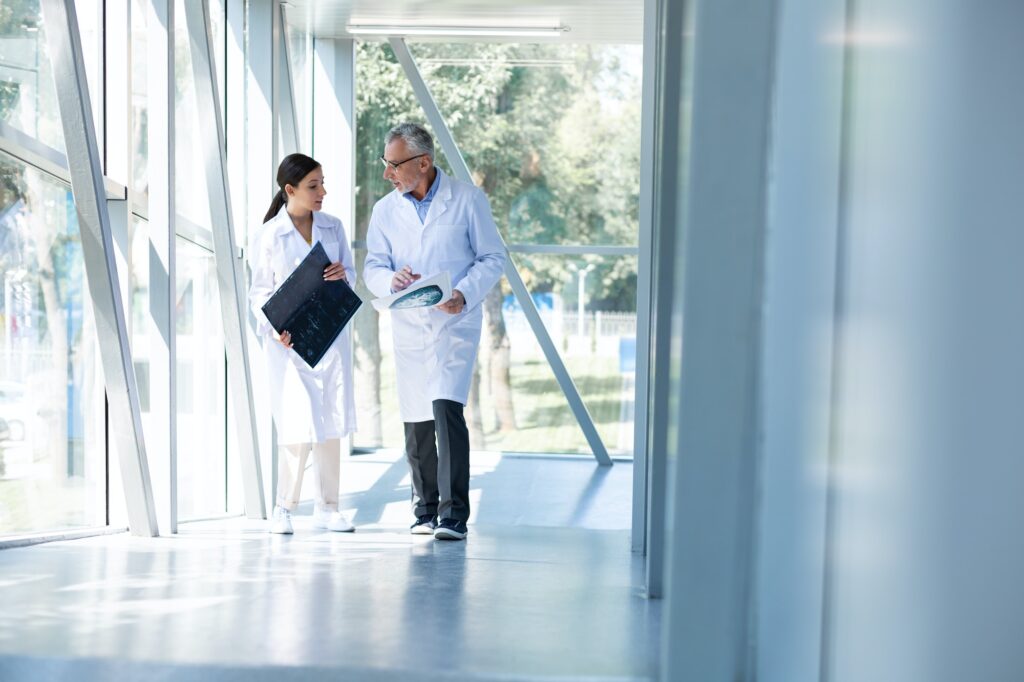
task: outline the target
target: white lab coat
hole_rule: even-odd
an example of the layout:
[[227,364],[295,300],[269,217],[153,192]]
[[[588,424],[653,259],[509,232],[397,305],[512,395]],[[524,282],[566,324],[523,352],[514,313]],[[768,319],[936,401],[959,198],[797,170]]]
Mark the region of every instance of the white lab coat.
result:
[[454,316],[431,307],[391,311],[400,415],[403,422],[419,422],[433,420],[432,400],[446,399],[466,405],[482,327],[482,302],[488,292],[501,277],[507,255],[484,193],[474,185],[449,178],[438,168],[439,184],[423,224],[411,202],[396,190],[379,200],[373,210],[368,229],[364,278],[370,291],[379,296],[391,295],[391,282],[394,272],[406,265],[425,278],[446,270],[450,273],[453,288],[463,293],[467,304],[461,313]]
[[[271,393],[271,406],[280,444],[315,443],[342,437],[355,430],[355,405],[353,391],[350,327],[346,327],[314,368],[310,368],[298,354],[280,344],[273,336],[274,331],[261,308],[311,249],[294,226],[284,206],[279,213],[261,228],[250,262],[253,277],[248,297],[257,322],[257,332],[261,338]],[[312,243],[321,242],[331,262],[342,262],[349,283],[354,288],[356,275],[353,257],[340,219],[324,213],[313,212]]]

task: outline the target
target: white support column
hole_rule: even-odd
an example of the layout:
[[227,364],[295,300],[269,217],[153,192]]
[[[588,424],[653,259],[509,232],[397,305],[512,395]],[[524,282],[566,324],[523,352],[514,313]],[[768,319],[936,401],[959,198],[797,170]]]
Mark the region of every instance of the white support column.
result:
[[823,666],[822,626],[825,603],[828,456],[834,364],[839,232],[845,53],[850,47],[837,40],[821,40],[821,35],[843,35],[847,0],[788,0],[779,18],[774,62],[776,70],[772,115],[768,235],[765,251],[765,283],[762,339],[760,465],[757,571],[757,679],[762,682],[818,679]]
[[[328,191],[324,210],[342,219],[350,241],[354,235],[355,223],[354,209],[356,112],[355,107],[355,41],[350,39],[315,39],[314,50],[312,125],[313,139],[312,155],[323,165]],[[342,448],[351,452],[351,438],[346,438]],[[352,362],[353,346],[350,342],[345,350]]]
[[639,217],[640,226],[637,271],[637,311],[635,348],[634,425],[631,547],[634,552],[645,553],[647,548],[647,527],[646,516],[648,505],[647,490],[649,453],[648,444],[648,419],[651,359],[651,315],[654,253],[653,249],[654,175],[656,105],[656,79],[659,49],[659,0],[645,0],[644,7],[640,188]]
[[231,196],[234,233],[240,246],[248,243],[247,236],[249,221],[245,191],[250,177],[246,163],[248,139],[246,132],[246,105],[245,0],[224,0],[226,7],[225,29],[226,35],[226,84],[225,137],[227,165],[229,177],[246,179]]
[[[246,251],[250,253],[261,230],[262,220],[277,189],[275,180],[277,163],[277,127],[275,123],[275,89],[274,78],[277,41],[275,37],[275,18],[280,16],[275,0],[249,0],[246,4],[246,52],[248,68],[247,76],[245,123],[245,202],[248,217],[244,242],[247,246]],[[276,485],[276,454],[266,372],[261,363],[257,362],[252,364],[253,393],[261,458],[261,470],[271,472],[264,480],[264,494],[266,499],[273,499]],[[247,329],[250,357],[261,357],[260,339],[256,336],[252,314]]]
[[[511,254],[507,254],[505,274],[516,297],[526,316],[537,339],[598,463],[604,466],[612,466],[612,461],[585,405],[555,346],[513,261]],[[471,174],[414,60],[403,39],[399,38],[389,38],[390,45],[400,62],[451,166],[454,173],[461,181],[473,183]]]
[[[752,642],[759,429],[758,399],[764,249],[776,1],[753,3],[742,0],[721,0],[699,4],[689,21],[665,34],[667,43],[693,32],[691,76],[675,73],[693,93],[688,124],[684,122],[686,171],[675,189],[664,185],[658,201],[677,203],[676,224],[661,224],[661,230],[682,230],[675,242],[675,268],[658,272],[660,279],[674,279],[674,296],[669,300],[672,322],[668,419],[658,423],[668,431],[669,474],[668,478],[666,572],[661,679],[674,682],[707,682],[755,679]],[[665,104],[683,112],[680,100]]]
[[246,335],[247,308],[244,304],[245,280],[234,236],[221,110],[217,90],[215,65],[212,60],[212,41],[207,0],[185,3],[199,118],[209,123],[196,132],[201,135],[209,197],[219,294],[228,364],[228,390],[236,426],[242,475],[246,516],[260,520],[266,518],[255,414],[252,397],[248,341]]
[[669,359],[672,346],[672,305],[677,294],[674,276],[676,244],[682,239],[678,225],[680,207],[675,199],[685,177],[686,149],[684,72],[689,60],[692,40],[685,37],[686,5],[678,0],[647,0],[645,11],[655,27],[645,27],[656,34],[655,59],[657,70],[649,75],[654,78],[652,146],[655,152],[651,160],[652,248],[651,331],[649,376],[651,383],[647,397],[650,423],[646,479],[646,590],[649,597],[659,598],[664,596],[667,485],[668,471],[668,435],[669,405],[674,390],[669,373]]
[[283,4],[275,11],[275,29],[274,59],[275,75],[274,79],[276,112],[276,129],[280,146],[279,158],[301,150],[299,136],[299,130],[294,93],[293,64],[287,33],[285,10]]
[[323,165],[328,193],[324,203],[326,212],[341,218],[351,237],[354,221],[355,138],[356,130],[355,105],[355,41],[350,39],[315,39],[313,82],[313,142],[312,155]]
[[247,76],[245,120],[245,195],[248,219],[246,225],[248,231],[245,242],[251,248],[259,231],[258,227],[277,189],[275,180],[277,163],[277,127],[274,123],[276,96],[274,78],[277,45],[274,16],[278,14],[275,0],[248,0],[247,7],[247,41],[246,46]]
[[158,441],[162,446],[152,454],[154,491],[161,525],[171,533],[177,533],[177,406],[175,306],[176,278],[175,217],[175,169],[174,46],[175,0],[149,0],[146,7],[148,164],[149,301],[146,312],[151,318],[148,352],[150,367],[150,410],[151,442]]
[[[224,0],[225,10],[225,96],[226,106],[225,110],[226,158],[228,177],[246,179],[236,185],[236,191],[231,194],[233,227],[237,245],[245,254],[244,245],[248,244],[248,214],[246,202],[246,185],[250,175],[246,163],[246,149],[247,145],[245,97],[246,84],[245,43],[245,0]],[[227,508],[229,512],[244,507],[244,491],[241,479],[229,471],[227,489]],[[229,428],[227,441],[229,461],[239,461],[239,445],[233,432]],[[255,398],[257,390],[256,369],[254,365],[250,369],[253,385],[253,407],[258,424],[260,415]],[[254,347],[248,333],[251,325],[245,324],[245,334],[251,356],[260,357],[258,347]],[[243,301],[242,309],[244,317],[248,317],[247,306],[244,301],[248,280],[244,276],[240,282]],[[241,266],[244,274],[245,263],[243,259]],[[259,443],[258,431],[254,436]]]
[[109,408],[108,424],[112,443],[119,459],[131,532],[136,535],[155,536],[159,533],[142,428],[137,388],[120,292],[120,280],[114,260],[114,248],[96,137],[91,111],[74,0],[44,0],[43,7],[47,39],[66,144],[68,162],[79,223],[86,276],[94,311]]

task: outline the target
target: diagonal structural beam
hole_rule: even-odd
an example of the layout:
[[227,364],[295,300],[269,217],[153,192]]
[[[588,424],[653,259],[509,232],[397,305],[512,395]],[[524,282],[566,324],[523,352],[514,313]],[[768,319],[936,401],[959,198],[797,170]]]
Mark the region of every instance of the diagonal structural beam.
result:
[[159,532],[142,427],[138,390],[130,350],[108,209],[95,129],[90,106],[81,40],[74,0],[44,0],[43,8],[46,33],[66,146],[68,164],[79,223],[84,262],[90,298],[93,304],[103,372],[109,408],[108,427],[118,458],[123,482],[130,530],[133,535],[157,536]]
[[246,310],[242,299],[244,279],[235,240],[228,183],[222,114],[217,91],[216,65],[213,60],[212,36],[209,18],[208,0],[184,2],[196,91],[199,120],[205,123],[195,132],[200,136],[209,197],[220,303],[228,364],[228,387],[236,425],[243,486],[245,512],[248,518],[262,519],[266,517],[255,413],[252,397],[252,384],[245,332]]
[[[518,301],[524,311],[533,331],[598,463],[604,466],[612,466],[612,461],[581,397],[542,321],[535,305],[509,253],[505,266],[505,274]],[[470,171],[411,54],[403,39],[391,37],[388,41],[401,64],[455,174],[461,180],[472,183]]]
[[298,120],[294,92],[294,78],[290,43],[288,39],[286,17],[286,7],[282,4],[279,8],[279,29],[277,33],[278,47],[276,51],[278,57],[277,66],[281,90],[277,99],[279,110],[280,139],[283,148],[281,156],[300,151]]

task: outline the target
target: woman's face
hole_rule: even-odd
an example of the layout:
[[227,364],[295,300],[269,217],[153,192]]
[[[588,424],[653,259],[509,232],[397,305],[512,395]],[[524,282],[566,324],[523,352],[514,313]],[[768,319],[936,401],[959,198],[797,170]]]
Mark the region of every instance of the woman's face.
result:
[[285,190],[288,197],[288,212],[295,213],[309,211],[321,211],[323,198],[326,194],[322,169],[317,167],[303,178],[296,187],[290,184],[285,185]]

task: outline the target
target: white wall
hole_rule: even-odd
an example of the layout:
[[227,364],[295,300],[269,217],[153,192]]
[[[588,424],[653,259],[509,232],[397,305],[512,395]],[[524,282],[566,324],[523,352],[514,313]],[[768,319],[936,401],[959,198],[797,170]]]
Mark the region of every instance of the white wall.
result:
[[834,38],[844,26],[846,0],[789,0],[780,4],[777,22],[766,235],[760,398],[761,468],[756,612],[758,680],[773,682],[817,679],[820,663],[831,386],[843,87],[843,45]]
[[[679,188],[684,214],[673,226],[680,269],[670,312],[683,318],[672,331],[674,418],[653,424],[670,435],[663,676],[665,680],[875,681],[1024,680],[1024,589],[1024,541],[1019,530],[1024,494],[1024,400],[1024,145],[1023,4],[1012,0],[780,0],[769,18],[738,2],[693,2],[692,118],[680,121],[680,134],[693,139]],[[770,56],[770,107],[763,111],[765,78],[752,55]],[[761,126],[769,132],[763,179],[757,173]],[[743,261],[760,256],[764,276]],[[756,182],[762,182],[768,201],[761,207]],[[742,309],[753,293],[755,310]]]
[[1024,89],[1022,85],[1024,4],[1015,1],[857,0],[846,172],[844,268],[837,403],[836,499],[828,613],[829,678],[838,682],[866,680],[1019,680],[1024,678],[1024,590],[1024,535],[1020,532],[1024,482],[1022,392],[1024,385],[1024,269],[1020,263],[1024,247]]

